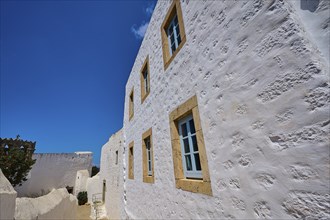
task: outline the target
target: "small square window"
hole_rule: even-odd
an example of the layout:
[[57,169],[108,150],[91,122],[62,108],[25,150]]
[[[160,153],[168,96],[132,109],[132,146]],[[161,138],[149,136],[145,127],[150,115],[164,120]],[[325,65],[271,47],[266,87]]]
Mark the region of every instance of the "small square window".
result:
[[129,96],[129,120],[131,120],[133,118],[134,114],[134,88],[133,88]]
[[140,72],[141,72],[141,91],[141,104],[146,99],[150,92],[150,74],[149,61],[149,57],[147,56],[146,60],[145,60]]
[[116,155],[115,163],[117,166],[118,162],[118,149],[115,153]]
[[132,142],[129,144],[128,157],[128,178],[130,179],[134,179],[134,142]]
[[164,21],[161,27],[162,47],[163,52],[164,68],[166,69],[179,51],[182,47],[186,41],[186,39],[183,20],[181,6],[179,0],[173,0],[173,2],[169,9]]
[[152,135],[152,130],[150,127],[150,129],[143,133],[142,138],[142,157],[143,163],[143,181],[149,183],[154,183],[154,165],[153,154]]

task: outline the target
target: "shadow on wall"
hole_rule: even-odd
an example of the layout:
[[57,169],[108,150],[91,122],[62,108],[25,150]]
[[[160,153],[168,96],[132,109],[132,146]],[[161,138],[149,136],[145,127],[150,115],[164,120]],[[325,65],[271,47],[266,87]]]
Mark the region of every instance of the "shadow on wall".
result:
[[320,1],[318,0],[302,0],[300,1],[301,5],[301,9],[304,10],[309,10],[310,12],[314,12],[318,7]]

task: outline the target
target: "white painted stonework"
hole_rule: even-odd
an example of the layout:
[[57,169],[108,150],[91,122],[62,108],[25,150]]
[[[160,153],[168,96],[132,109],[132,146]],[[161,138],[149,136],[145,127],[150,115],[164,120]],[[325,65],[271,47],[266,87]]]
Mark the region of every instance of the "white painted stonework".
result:
[[[160,30],[171,1],[158,1],[127,83],[123,131],[123,172],[118,176],[123,178],[124,191],[122,197],[125,212],[129,218],[152,219],[212,219],[237,218],[243,219],[260,218],[288,219],[293,218],[330,218],[329,173],[329,98],[329,1],[325,0],[318,1],[315,9],[302,8],[301,4],[306,1],[257,0],[245,1],[196,1],[186,0],[181,2],[182,13],[187,41],[166,70],[164,70],[161,35]],[[175,187],[175,183],[169,121],[169,114],[193,95],[197,96],[200,117],[211,180],[212,196],[180,190]],[[142,133],[152,127],[154,155],[154,170],[155,180],[153,184],[142,182]],[[142,105],[140,94],[140,70],[147,56],[149,56],[150,76],[150,93]],[[128,144],[134,140],[134,180],[127,179]],[[129,121],[129,94],[134,86],[134,117]],[[107,160],[101,168],[110,175],[114,169],[112,160],[102,159]],[[111,158],[110,147],[104,146],[101,157]],[[115,182],[115,178],[108,176],[109,179]]]
[[26,196],[36,196],[45,195],[53,189],[63,188],[68,186],[70,187],[74,187],[76,178],[77,171],[86,169],[91,174],[92,162],[92,152],[77,152],[75,153],[53,153],[37,154],[33,154],[33,159],[36,159],[36,162],[33,166],[29,174],[27,181],[23,182],[22,186],[15,187],[19,197]]
[[0,219],[12,219],[14,218],[15,210],[16,198],[17,194],[16,192],[8,180],[4,175],[2,172],[1,168],[0,170]]
[[100,179],[99,172],[98,174],[92,177],[87,179],[86,187],[87,189],[88,203],[92,204],[93,200],[92,196],[97,194],[101,194],[102,192],[102,183]]
[[16,198],[16,203],[15,220],[23,220],[52,219],[60,220],[63,219],[76,219],[77,209],[78,206],[76,197],[71,194],[69,194],[65,188],[60,189],[56,189],[52,190],[49,194],[36,198]]
[[90,175],[88,170],[80,170],[78,171],[77,171],[75,183],[74,190],[74,195],[76,195],[77,196],[79,192],[87,191],[87,179],[88,179]]
[[[123,134],[122,129],[110,137],[109,141],[102,147],[101,159],[100,168],[100,180],[103,181],[105,180],[106,185],[105,198],[105,206],[108,216],[112,219],[120,219],[124,215],[123,192]],[[116,152],[118,152],[118,159],[117,156]]]

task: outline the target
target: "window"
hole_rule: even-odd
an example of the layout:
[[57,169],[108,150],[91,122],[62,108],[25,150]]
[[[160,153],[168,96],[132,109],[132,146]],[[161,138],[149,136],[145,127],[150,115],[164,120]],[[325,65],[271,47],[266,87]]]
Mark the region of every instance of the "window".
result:
[[128,178],[130,179],[134,179],[134,142],[132,142],[129,144],[128,157],[129,157],[128,160]]
[[197,99],[195,95],[170,113],[170,125],[171,135],[172,151],[174,171],[176,183],[176,187],[183,190],[210,195],[212,195],[211,183],[209,174],[207,158],[202,129],[200,121]]
[[143,181],[149,183],[154,183],[154,163],[153,156],[152,137],[152,130],[151,128],[142,134],[142,147],[143,173]]
[[143,103],[143,102],[149,94],[150,92],[150,79],[149,62],[149,57],[147,57],[141,69],[141,103]]
[[117,166],[118,162],[118,150],[114,153],[116,153],[116,158],[115,163]]
[[202,178],[202,176],[200,160],[197,141],[196,133],[195,129],[194,122],[192,115],[190,115],[180,120],[179,120],[178,124],[180,137],[180,143],[181,147],[182,157],[184,172],[185,176],[189,178]]
[[164,68],[166,69],[179,51],[182,47],[186,41],[184,26],[182,15],[181,5],[179,0],[173,0],[173,2],[169,9],[169,10],[161,27],[162,46],[163,52]]
[[134,115],[134,88],[133,88],[129,96],[129,120],[131,120]]

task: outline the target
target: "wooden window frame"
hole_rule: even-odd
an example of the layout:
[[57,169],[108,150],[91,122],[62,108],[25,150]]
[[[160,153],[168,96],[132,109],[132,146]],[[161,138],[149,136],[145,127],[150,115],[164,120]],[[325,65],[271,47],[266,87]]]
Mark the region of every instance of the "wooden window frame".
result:
[[[140,75],[141,89],[141,105],[150,93],[150,71],[149,60],[149,56],[147,56],[144,62],[140,71]],[[148,86],[149,90],[147,91],[145,91],[145,84],[144,75],[143,75],[146,69],[147,69],[148,75],[147,80],[149,87]]]
[[[153,144],[152,131],[152,127],[142,134],[142,158],[143,164],[142,162],[143,168],[143,182],[150,183],[154,183],[154,167]],[[151,174],[150,176],[148,173],[148,162],[147,151],[145,143],[145,139],[146,139],[149,138],[150,142],[151,163],[151,169],[152,167]]]
[[[192,192],[199,193],[207,195],[212,196],[212,192],[211,183],[208,166],[207,156],[205,147],[204,140],[200,119],[197,100],[197,96],[193,96],[185,102],[171,112],[169,117],[170,125],[171,139],[172,149],[173,163],[176,186],[176,188]],[[184,118],[188,116],[188,115],[192,115],[194,122],[199,152],[200,160],[202,171],[202,178],[200,179],[188,178],[184,175],[184,171],[182,158],[180,138],[178,123],[179,120]]]
[[[184,26],[182,13],[180,1],[178,0],[173,0],[172,4],[169,9],[162,24],[161,29],[162,48],[163,54],[164,69],[166,70],[172,61],[179,52],[185,43],[186,41],[185,29]],[[168,40],[167,34],[167,30],[175,15],[177,15],[181,40],[181,42],[176,49],[171,55],[170,51],[170,46]]]
[[134,177],[134,141],[133,141],[129,144],[128,153],[128,179],[132,179],[133,181]]
[[134,114],[134,87],[133,87],[130,93],[128,98],[129,100],[129,120],[131,120],[133,118]]

